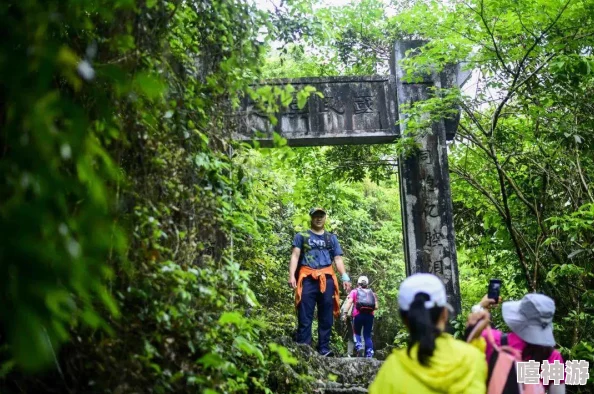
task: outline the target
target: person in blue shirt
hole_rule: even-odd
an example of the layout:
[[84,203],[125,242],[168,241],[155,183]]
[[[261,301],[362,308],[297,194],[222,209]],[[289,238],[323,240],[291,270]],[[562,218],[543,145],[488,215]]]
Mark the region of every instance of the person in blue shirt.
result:
[[321,208],[312,208],[309,213],[311,218],[310,228],[307,232],[295,234],[293,245],[293,249],[290,261],[288,284],[295,290],[295,302],[298,318],[298,326],[296,337],[296,343],[312,344],[312,326],[315,307],[318,306],[318,352],[324,356],[333,356],[330,347],[330,339],[334,318],[339,316],[340,310],[339,287],[337,278],[332,267],[333,262],[341,275],[342,284],[345,291],[350,291],[351,283],[342,259],[343,252],[336,236],[324,230],[327,217],[325,210]]

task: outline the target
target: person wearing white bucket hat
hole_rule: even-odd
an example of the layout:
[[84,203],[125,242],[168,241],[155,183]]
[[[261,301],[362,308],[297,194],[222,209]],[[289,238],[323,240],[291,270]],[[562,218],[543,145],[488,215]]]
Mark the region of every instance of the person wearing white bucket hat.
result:
[[406,278],[400,285],[398,300],[401,316],[410,334],[408,347],[404,349],[397,349],[386,359],[369,389],[369,394],[398,394],[403,393],[426,394],[441,393],[482,394],[486,393],[487,365],[484,355],[484,341],[478,339],[469,344],[455,339],[444,331],[452,308],[448,303],[444,284],[437,276],[426,273],[419,273]]
[[[510,334],[505,334],[501,331],[494,329],[484,330],[481,334],[487,343],[486,352],[487,361],[491,360],[494,348],[490,341],[490,335],[496,346],[501,346],[503,340],[507,345],[521,352],[523,361],[533,360],[541,363],[546,360],[550,365],[557,361],[563,364],[564,361],[559,351],[554,349],[556,343],[553,332],[553,319],[555,311],[555,301],[546,295],[535,293],[526,294],[520,301],[509,301],[501,303],[503,320],[511,330]],[[478,305],[473,306],[472,311],[474,312],[490,308],[497,304],[494,299],[489,299],[486,294]],[[550,394],[565,394],[564,378],[558,385],[551,384],[548,389]]]

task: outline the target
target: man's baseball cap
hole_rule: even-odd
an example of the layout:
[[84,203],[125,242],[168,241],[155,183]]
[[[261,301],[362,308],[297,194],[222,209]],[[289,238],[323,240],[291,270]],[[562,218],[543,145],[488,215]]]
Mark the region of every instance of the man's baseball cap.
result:
[[317,212],[321,212],[325,215],[326,215],[326,211],[322,208],[320,207],[310,208],[309,214],[310,216],[314,216],[312,215]]
[[447,307],[451,312],[455,311],[447,301],[446,291],[443,283],[440,278],[432,274],[426,273],[417,273],[406,278],[400,285],[398,301],[399,307],[402,311],[409,311],[416,295],[423,292],[429,296],[429,300],[425,302],[425,308],[429,309],[436,306],[441,307]]

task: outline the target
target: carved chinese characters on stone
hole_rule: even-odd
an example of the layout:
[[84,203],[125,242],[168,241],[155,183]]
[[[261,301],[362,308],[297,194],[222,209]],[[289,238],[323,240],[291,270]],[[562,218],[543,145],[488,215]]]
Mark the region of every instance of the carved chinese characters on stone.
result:
[[423,185],[426,191],[435,191],[435,181],[432,175],[427,175],[424,180],[423,183],[424,181]]
[[431,230],[433,231],[429,231],[425,232],[425,246],[428,247],[433,247],[439,245],[443,239],[445,239],[444,235],[439,232],[435,229]]
[[330,145],[361,142],[370,143],[390,142],[398,138],[397,118],[393,77],[330,77],[325,79],[317,78],[270,81],[269,85],[286,85],[290,83],[298,92],[306,86],[313,86],[323,97],[316,94],[311,95],[303,108],[299,108],[295,99],[287,106],[274,115],[278,121],[274,124],[247,99],[243,104],[242,111],[239,116],[239,139],[251,139],[259,134],[265,137],[257,139],[264,145],[274,131],[289,139],[290,145]]
[[354,102],[354,110],[355,114],[370,113],[374,112],[373,111],[374,97],[372,96],[366,96],[362,95],[364,96],[356,96]]
[[342,115],[345,113],[344,103],[342,102],[338,99],[334,97],[324,97],[323,100],[323,108],[321,112],[326,113],[329,111],[331,111],[337,114]]
[[434,218],[439,216],[439,212],[438,209],[437,204],[427,204],[426,207],[425,211],[426,215],[430,217],[434,217]]
[[429,150],[423,149],[419,151],[419,158],[423,163],[430,164],[432,163],[432,159]]
[[[439,195],[439,186],[436,182],[435,169],[434,163],[438,160],[430,149],[422,148],[418,154],[421,185],[420,192],[424,208],[424,215],[423,222],[425,228],[423,250],[424,258],[428,271],[440,276],[446,284],[451,280],[452,276],[450,253],[449,248],[447,226],[442,221],[442,212],[440,212]],[[427,144],[427,141],[423,138],[422,145]]]

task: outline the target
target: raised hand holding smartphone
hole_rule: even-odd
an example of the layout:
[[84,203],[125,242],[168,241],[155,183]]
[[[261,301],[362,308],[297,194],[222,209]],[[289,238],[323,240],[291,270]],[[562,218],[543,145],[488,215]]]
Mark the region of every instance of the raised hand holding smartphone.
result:
[[491,279],[489,283],[487,297],[490,299],[494,300],[496,304],[499,302],[501,283],[503,282],[499,279]]

